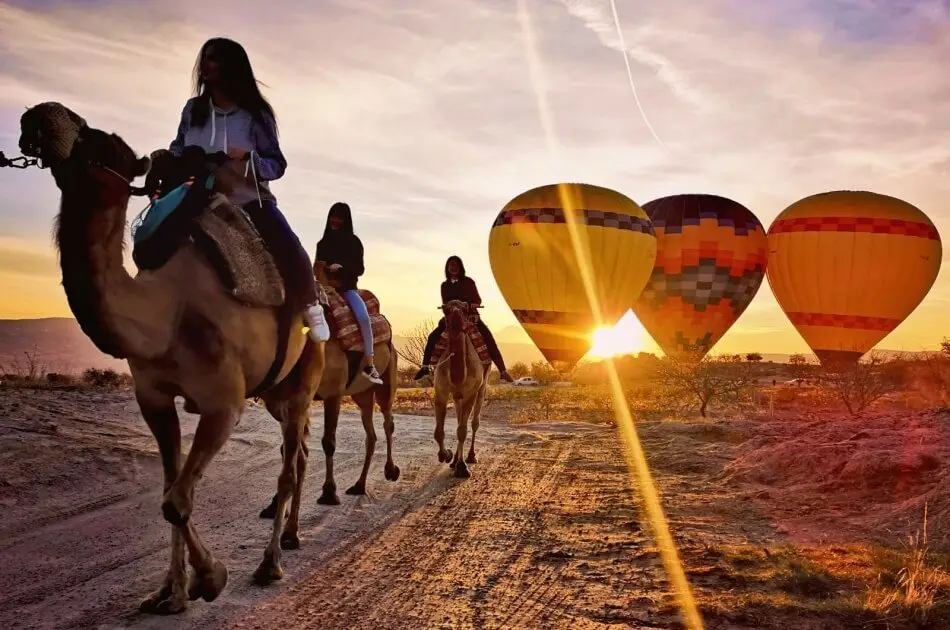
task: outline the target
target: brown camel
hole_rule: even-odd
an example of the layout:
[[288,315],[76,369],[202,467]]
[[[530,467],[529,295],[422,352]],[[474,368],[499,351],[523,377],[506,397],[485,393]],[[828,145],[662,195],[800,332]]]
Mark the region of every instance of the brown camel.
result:
[[[390,341],[374,344],[374,356],[384,384],[375,385],[358,375],[351,379],[354,369],[358,364],[358,357],[347,355],[335,334],[325,345],[325,367],[314,399],[323,401],[325,421],[322,444],[326,460],[326,479],[318,503],[324,505],[340,505],[333,470],[333,457],[335,452],[338,421],[343,398],[348,396],[359,406],[363,426],[366,433],[365,454],[361,475],[356,483],[345,492],[350,495],[365,495],[366,482],[377,439],[374,426],[374,405],[378,404],[383,415],[387,449],[387,459],[384,470],[384,477],[390,481],[397,481],[401,473],[392,456],[394,424],[392,409],[396,393],[398,372],[397,355]],[[295,510],[303,481],[303,471],[298,475],[298,489],[294,496],[288,527],[292,527],[297,531],[299,512]],[[335,283],[327,277],[325,263],[318,261],[314,265],[314,273],[321,285],[332,287]],[[260,512],[260,518],[273,518],[277,513],[278,495],[274,495],[271,503]],[[304,452],[309,452],[305,443]]]
[[[466,324],[473,316],[470,304],[452,300],[443,306],[445,317],[449,356],[438,363],[434,376],[436,425],[435,438],[438,445],[440,462],[449,462],[457,478],[466,478],[470,476],[467,465],[476,463],[475,440],[480,420],[480,414],[486,392],[491,363],[483,363],[479,357],[471,338],[466,331]],[[458,421],[457,435],[458,443],[454,456],[444,446],[445,431],[444,427],[449,397],[453,398]],[[472,439],[467,458],[463,461],[462,456],[469,418],[472,423]]]
[[[280,337],[276,308],[243,305],[227,292],[219,277],[193,242],[185,242],[160,269],[129,275],[123,265],[124,234],[132,180],[148,171],[150,159],[138,156],[119,136],[88,127],[83,119],[60,104],[46,103],[31,108],[22,116],[20,146],[24,154],[40,158],[50,168],[62,195],[56,238],[60,254],[63,285],[71,309],[82,329],[100,350],[114,357],[127,359],[139,408],[156,440],[164,469],[163,517],[171,524],[171,564],[161,587],[142,602],[141,611],[159,614],[179,613],[198,597],[212,602],[225,588],[229,572],[203,542],[192,517],[195,486],[242,416],[247,393],[263,383],[274,362]],[[273,387],[263,394],[268,409],[281,423],[285,457],[278,484],[279,503],[284,507],[296,490],[305,461],[303,449],[309,406],[324,366],[324,344],[313,344],[303,332],[303,317],[295,316],[287,334],[286,354]],[[281,542],[297,540],[296,523],[284,529],[284,518],[275,519],[274,530],[254,579],[262,583],[281,578]],[[181,430],[174,397],[182,396],[201,415],[189,454],[182,463]],[[194,572],[189,581],[185,563],[185,547]]]

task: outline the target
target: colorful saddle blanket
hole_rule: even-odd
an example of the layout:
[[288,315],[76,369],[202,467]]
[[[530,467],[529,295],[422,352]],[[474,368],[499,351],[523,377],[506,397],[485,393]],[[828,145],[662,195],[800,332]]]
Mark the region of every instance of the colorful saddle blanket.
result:
[[[363,353],[364,347],[359,325],[352,310],[349,306],[345,298],[332,288],[326,287],[326,295],[329,306],[327,318],[331,333],[331,339],[338,339],[344,351]],[[386,343],[392,339],[392,331],[391,326],[386,317],[380,313],[380,307],[378,299],[372,292],[360,289],[358,292],[366,304],[369,313],[375,343]]]
[[[484,338],[474,323],[467,322],[464,331],[469,337],[473,345],[480,360],[483,365],[490,365],[492,361]],[[440,336],[433,353],[431,365],[436,367],[446,354],[449,344],[449,336],[447,331]]]

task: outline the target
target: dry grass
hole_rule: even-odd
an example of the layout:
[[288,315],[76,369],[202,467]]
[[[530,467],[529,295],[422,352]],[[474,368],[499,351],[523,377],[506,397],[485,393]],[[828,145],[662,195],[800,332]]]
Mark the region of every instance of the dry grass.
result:
[[[941,564],[928,545],[926,510],[923,530],[909,538],[907,545],[901,554],[899,563],[890,562],[890,570],[879,575],[876,582],[867,592],[864,602],[865,608],[888,619],[901,618],[925,627],[937,620],[943,624],[950,623],[950,576],[946,569],[946,557]],[[886,563],[890,558],[885,556],[882,560]]]

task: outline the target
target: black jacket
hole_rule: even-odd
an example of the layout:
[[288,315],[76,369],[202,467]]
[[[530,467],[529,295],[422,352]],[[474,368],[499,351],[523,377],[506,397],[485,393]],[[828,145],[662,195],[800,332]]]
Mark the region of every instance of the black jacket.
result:
[[[316,259],[323,262],[328,266],[338,264],[343,268],[334,274],[327,272],[332,275],[340,282],[340,291],[355,290],[357,287],[357,279],[364,274],[364,249],[361,241],[354,233],[351,212],[349,206],[343,203],[338,203],[331,207],[323,237],[317,244]],[[329,224],[330,214],[338,214],[344,218],[344,225],[338,230],[331,230]]]

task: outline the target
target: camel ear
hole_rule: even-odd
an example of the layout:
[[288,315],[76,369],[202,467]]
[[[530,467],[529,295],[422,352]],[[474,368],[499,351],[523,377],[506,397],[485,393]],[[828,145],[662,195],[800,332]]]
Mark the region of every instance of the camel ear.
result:
[[144,156],[144,157],[137,159],[135,165],[133,172],[133,179],[144,175],[150,170],[151,164],[151,160],[148,156]]

